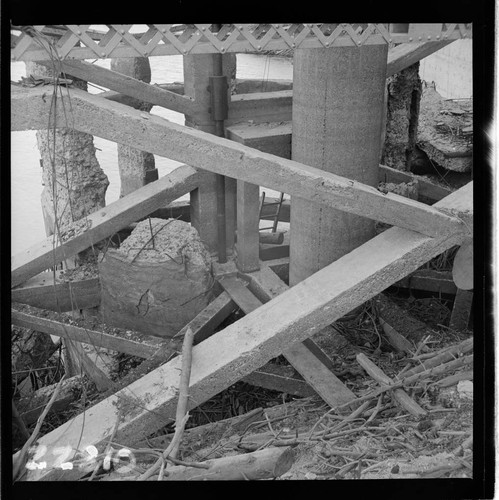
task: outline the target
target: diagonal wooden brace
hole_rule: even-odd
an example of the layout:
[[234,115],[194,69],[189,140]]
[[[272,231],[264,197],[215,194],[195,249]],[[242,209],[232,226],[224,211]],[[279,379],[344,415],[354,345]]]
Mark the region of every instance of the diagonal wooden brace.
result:
[[[283,355],[302,376],[329,405],[334,407],[356,399],[355,394],[346,387],[333,373],[330,369],[332,363],[324,352],[311,339],[307,339],[303,342],[298,342],[283,351]],[[232,276],[225,276],[218,281],[224,289],[247,315],[262,305],[262,301],[253,294],[242,279]],[[270,300],[288,288],[270,268],[264,266],[261,271],[250,274],[253,280],[257,281],[265,297],[265,301]]]

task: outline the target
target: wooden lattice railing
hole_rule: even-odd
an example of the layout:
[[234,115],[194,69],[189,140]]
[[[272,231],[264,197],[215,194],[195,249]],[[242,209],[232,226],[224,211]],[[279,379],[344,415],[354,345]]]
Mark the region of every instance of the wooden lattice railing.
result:
[[47,51],[59,59],[81,59],[143,57],[178,54],[248,52],[302,48],[318,48],[338,46],[361,46],[365,44],[389,44],[449,40],[472,37],[471,24],[445,24],[441,23],[423,24],[329,24],[223,24],[218,32],[213,24],[193,24],[187,25],[155,24],[145,25],[147,30],[136,34],[137,25],[105,25],[105,30],[94,30],[91,25],[35,26],[12,26],[11,45],[11,60],[26,61],[47,60]]

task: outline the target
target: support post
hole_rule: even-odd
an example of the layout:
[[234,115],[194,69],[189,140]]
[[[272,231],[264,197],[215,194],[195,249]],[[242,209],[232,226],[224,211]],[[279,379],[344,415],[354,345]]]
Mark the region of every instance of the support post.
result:
[[[185,125],[213,134],[217,134],[217,126],[211,114],[211,107],[210,78],[214,73],[215,56],[222,57],[222,74],[230,80],[235,78],[236,60],[235,54],[195,54],[184,56],[184,94],[195,99],[196,111],[191,114],[185,116]],[[217,192],[217,175],[206,172],[198,189],[191,193],[191,223],[198,231],[202,240],[206,243],[213,254],[218,250]],[[226,249],[232,249],[234,244],[236,187],[234,182],[229,182],[225,181]]]
[[[155,166],[155,159],[152,153],[141,151],[124,144],[118,144],[118,162],[121,184],[120,197],[123,197],[148,183],[158,179],[158,172]],[[135,58],[123,58],[111,60],[111,70],[134,78],[150,84],[151,78],[151,70],[148,58],[142,57]],[[136,109],[143,111],[150,112],[153,106],[148,103],[133,99],[130,104]]]
[[[292,156],[294,160],[373,186],[378,184],[379,158],[387,59],[387,45],[366,45],[362,47],[341,47],[329,49],[297,49],[294,56],[294,77],[292,123]],[[353,215],[293,196],[291,205],[290,286],[294,285],[362,244],[374,236],[374,221]]]
[[238,180],[237,185],[237,242],[236,246],[237,250],[237,266],[241,272],[251,272],[259,269],[259,186],[254,184]]

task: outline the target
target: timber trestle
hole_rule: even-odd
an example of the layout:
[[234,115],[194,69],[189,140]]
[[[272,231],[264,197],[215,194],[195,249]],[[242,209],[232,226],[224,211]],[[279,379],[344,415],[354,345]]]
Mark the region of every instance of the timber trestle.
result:
[[[75,302],[93,308],[100,302],[98,278],[71,285],[36,281],[48,268],[98,243],[190,193],[190,204],[184,211],[210,249],[217,292],[215,299],[178,333],[176,342],[189,328],[195,333],[188,408],[193,408],[240,380],[301,395],[318,394],[332,407],[355,401],[356,395],[333,374],[331,360],[310,337],[319,332],[329,331],[336,320],[413,272],[434,257],[473,238],[473,182],[453,192],[420,180],[421,191],[436,202],[433,206],[376,189],[378,179],[415,180],[411,173],[394,171],[377,163],[385,79],[457,39],[472,37],[470,24],[362,24],[168,25],[147,25],[143,31],[133,31],[133,25],[106,25],[103,30],[84,25],[12,27],[12,61],[37,61],[71,77],[81,78],[110,90],[93,95],[73,87],[11,85],[11,123],[13,131],[70,128],[184,164],[169,174],[142,187],[75,223],[71,236],[47,239],[11,257],[13,300],[53,310],[60,302],[69,311]],[[103,448],[110,439],[127,445],[138,441],[172,421],[175,414],[182,356],[170,358],[170,348],[162,341],[141,343],[132,339],[122,340],[91,331],[91,340],[142,357],[159,356],[163,362],[155,369],[39,439],[41,445]],[[312,145],[313,127],[303,119],[308,80],[298,78],[283,91],[231,93],[231,77],[235,72],[235,53],[298,48],[294,66],[320,63],[325,57],[307,57],[308,51],[322,51],[338,69],[344,60],[357,69],[350,86],[347,78],[335,80],[336,90],[318,83],[313,87],[315,103],[306,119],[334,132],[336,143],[326,134]],[[84,59],[164,56],[174,54],[184,55],[184,83],[155,85],[88,63]],[[267,264],[259,230],[260,217],[276,221],[279,217],[260,204],[260,187],[291,195],[291,201],[278,199],[279,214],[291,221],[291,237],[280,247],[292,255],[289,261],[276,251]],[[326,251],[331,240],[327,223],[347,217],[349,221],[361,221],[366,229],[351,248],[342,248],[333,260]],[[16,312],[14,322],[42,326],[44,331],[85,343],[85,332],[74,327],[67,331],[57,321],[40,321]],[[215,61],[223,92],[228,107],[215,125],[209,84]],[[181,126],[127,104],[133,99],[185,114],[187,126]],[[76,479],[86,472],[48,468],[28,471],[27,479]],[[266,363],[282,354],[300,376],[270,372]],[[357,126],[359,110],[343,107],[354,90],[366,112],[366,126]],[[302,221],[317,214],[326,222],[314,236]],[[216,332],[221,323],[238,308],[245,316]],[[374,221],[381,221],[392,227],[374,236]],[[290,272],[290,287],[275,274],[284,267]],[[362,141],[367,151],[352,151],[351,141]],[[124,400],[134,408],[122,416],[119,408]],[[55,113],[50,96],[54,88],[59,101]],[[220,243],[228,253],[219,263]],[[320,107],[321,102],[329,103],[334,113]],[[311,161],[315,151],[321,151],[322,157]],[[362,67],[369,68],[369,78],[362,75]],[[71,121],[61,110],[71,109]],[[46,297],[51,288],[58,297]],[[346,230],[337,240],[349,237]],[[340,115],[343,127],[335,124]],[[216,180],[224,176],[223,187]]]

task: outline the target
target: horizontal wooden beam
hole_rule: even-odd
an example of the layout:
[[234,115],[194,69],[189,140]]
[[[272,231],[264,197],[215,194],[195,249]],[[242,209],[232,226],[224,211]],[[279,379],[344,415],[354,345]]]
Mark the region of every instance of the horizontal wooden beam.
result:
[[401,71],[453,42],[455,40],[444,40],[442,41],[436,41],[405,44],[401,44],[389,50],[388,54],[387,69],[387,78]]
[[[427,261],[463,241],[464,237],[459,233],[432,238],[400,228],[390,228],[260,307],[194,347],[189,392],[189,409],[200,404],[276,357],[288,346],[306,339],[417,269]],[[182,358],[176,357],[114,395],[88,409],[56,429],[39,438],[39,444],[52,449],[57,446],[69,446],[83,450],[87,445],[94,445],[102,452],[110,437],[123,444],[138,440],[170,422],[175,417]],[[468,185],[438,202],[437,207],[447,210],[472,211],[472,186]],[[63,471],[52,468],[54,457],[47,456],[47,469],[28,471],[25,480],[52,479],[69,479],[82,474],[84,470]],[[127,412],[119,410],[125,403]]]
[[154,337],[143,335],[127,330],[127,338],[122,337],[123,333],[114,335],[110,333],[80,327],[66,323],[29,314],[13,308],[11,314],[11,318],[12,324],[47,334],[56,336],[97,347],[101,347],[146,359],[152,356],[160,349],[168,343]]
[[[96,94],[97,96],[102,98],[107,99],[127,105],[132,105],[135,103],[135,99],[128,96],[122,93],[111,90]],[[184,95],[184,87],[183,83],[176,82],[172,83],[168,83],[155,85],[155,87],[177,94]]]
[[433,201],[438,201],[447,196],[453,191],[450,189],[432,182],[424,177],[415,175],[410,172],[402,171],[384,165],[380,165],[379,172],[379,181],[387,183],[402,183],[417,182],[418,186],[418,195]]
[[[78,130],[191,165],[216,173],[235,178],[324,204],[328,206],[435,237],[458,232],[469,233],[470,227],[457,217],[442,212],[437,209],[392,193],[384,194],[372,187],[298,162],[255,150],[241,144],[194,129],[172,123],[158,116],[148,114],[114,102],[99,99],[78,89],[71,89],[70,93],[74,127]],[[51,104],[43,89],[12,86],[12,105],[11,122],[13,130],[34,129],[43,129],[52,123],[65,125],[63,112],[50,119]],[[70,109],[68,100],[66,109]],[[62,99],[69,99],[66,94]]]
[[100,303],[100,283],[99,278],[94,278],[65,282],[54,282],[53,273],[45,272],[39,275],[34,277],[26,282],[22,288],[16,288],[11,290],[11,301],[39,308],[60,312],[70,311],[76,309],[86,309],[98,306]]
[[443,271],[425,270],[421,269],[394,284],[394,286],[415,290],[421,290],[425,291],[455,295],[457,291],[457,288],[452,278],[452,273]]
[[[267,81],[247,79],[237,80],[238,94],[231,96],[227,125],[251,120],[256,123],[262,122],[291,121],[292,95],[292,81]],[[389,50],[387,65],[387,77],[399,72],[449,44],[455,40],[446,40],[438,42],[427,42],[399,45]],[[97,94],[101,97],[127,104],[126,92],[120,93],[112,91]],[[179,83],[161,84],[155,87],[179,94],[183,94],[183,84]],[[179,105],[184,104],[179,100]],[[268,90],[262,91],[262,87]],[[68,70],[68,74],[73,74]]]
[[250,120],[255,123],[290,121],[292,117],[292,89],[272,92],[259,92],[244,94],[236,94],[231,96],[231,100],[229,107],[228,117],[225,125],[229,126],[236,123]]
[[100,241],[133,222],[189,192],[198,187],[198,175],[196,170],[184,164],[164,177],[139,189],[82,219],[74,224],[74,236],[61,242],[50,237],[13,256],[11,260],[11,279],[12,286],[18,285],[39,273]]
[[[84,61],[68,60],[60,61],[60,70],[64,73],[101,86],[139,100],[175,111],[186,114],[192,113],[195,108],[195,104],[192,98],[178,94],[144,82],[131,77]],[[40,61],[39,64],[52,68],[54,64],[50,61]]]

